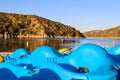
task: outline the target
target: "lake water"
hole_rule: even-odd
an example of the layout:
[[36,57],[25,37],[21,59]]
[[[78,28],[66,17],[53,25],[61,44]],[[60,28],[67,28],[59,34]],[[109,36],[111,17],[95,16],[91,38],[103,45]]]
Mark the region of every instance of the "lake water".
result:
[[51,38],[47,39],[35,38],[22,38],[18,39],[0,39],[0,52],[12,52],[17,49],[20,48],[24,48],[30,51],[32,51],[36,48],[40,46],[47,45],[47,46],[51,46],[56,49],[59,49],[64,47],[69,48],[75,49],[76,48],[81,44],[86,43],[92,43],[97,44],[103,47],[112,47],[116,45],[120,44],[120,39],[113,39],[97,38]]

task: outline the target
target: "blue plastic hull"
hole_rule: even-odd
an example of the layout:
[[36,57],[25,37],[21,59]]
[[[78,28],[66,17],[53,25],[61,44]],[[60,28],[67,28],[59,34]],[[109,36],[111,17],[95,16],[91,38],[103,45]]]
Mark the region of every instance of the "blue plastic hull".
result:
[[[120,62],[119,58],[119,54],[115,55],[116,50],[120,49],[119,47],[116,47],[116,49],[111,48],[109,49],[105,49],[97,45],[88,43],[87,44],[83,44],[78,47],[77,49],[73,50],[70,54],[64,55],[65,54],[60,54],[58,51],[51,47],[47,46],[42,46],[37,48],[31,53],[28,51],[24,49],[17,49],[12,55],[8,56],[4,56],[5,62],[2,62],[0,65],[0,79],[3,80],[117,80],[115,79],[119,80],[119,73],[120,71],[115,69],[112,69],[114,65],[119,64]],[[87,67],[89,70],[89,72],[85,73],[81,73],[77,71],[78,66],[79,67]],[[111,53],[115,52],[114,53],[114,54]]]

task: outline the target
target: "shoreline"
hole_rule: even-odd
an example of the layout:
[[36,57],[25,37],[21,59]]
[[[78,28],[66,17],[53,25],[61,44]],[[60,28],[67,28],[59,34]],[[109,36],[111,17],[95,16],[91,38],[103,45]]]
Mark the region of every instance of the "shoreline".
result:
[[[14,38],[41,38],[45,39],[54,38],[86,38],[84,37],[78,37],[66,36],[56,36],[52,37],[44,36],[35,36],[31,35],[27,36],[22,36],[18,35],[18,36]],[[2,39],[2,36],[0,36],[0,39]],[[10,39],[8,38],[3,38],[6,39]]]

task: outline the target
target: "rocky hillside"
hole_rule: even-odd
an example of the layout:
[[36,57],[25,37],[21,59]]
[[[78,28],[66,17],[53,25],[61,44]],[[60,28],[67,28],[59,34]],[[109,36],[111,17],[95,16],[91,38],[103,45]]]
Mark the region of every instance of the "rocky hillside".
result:
[[112,38],[116,37],[120,37],[120,26],[117,26],[117,27],[104,30],[95,30],[83,33],[86,37],[114,37]]
[[85,36],[81,33],[79,32],[81,31],[77,30],[74,28],[70,26],[62,24],[63,23],[53,21],[51,20],[45,19],[45,18],[34,15],[24,15],[18,14],[6,13],[0,12],[0,34],[4,35],[3,36],[3,38],[7,36],[7,38],[17,37],[18,36],[23,37],[23,36],[25,37],[30,36],[28,37],[32,37],[36,36],[45,38],[48,37],[83,37]]

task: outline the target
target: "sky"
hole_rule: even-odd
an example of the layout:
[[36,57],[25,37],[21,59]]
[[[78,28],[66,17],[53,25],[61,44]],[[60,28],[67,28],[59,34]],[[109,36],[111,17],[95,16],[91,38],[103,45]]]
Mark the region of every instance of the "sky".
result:
[[120,0],[1,0],[0,3],[0,12],[16,13],[21,14],[35,15],[49,19],[55,21],[60,22],[67,25],[71,26],[75,28],[81,32],[86,32],[92,30],[102,30],[112,28],[117,26],[120,25]]

